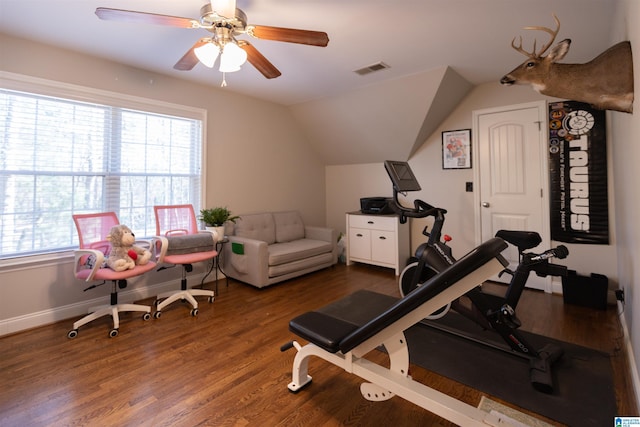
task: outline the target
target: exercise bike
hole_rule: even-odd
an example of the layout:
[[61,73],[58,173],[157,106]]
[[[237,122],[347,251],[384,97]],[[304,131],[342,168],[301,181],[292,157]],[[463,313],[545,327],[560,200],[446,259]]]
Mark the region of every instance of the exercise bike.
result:
[[[538,350],[528,342],[518,330],[521,325],[515,311],[529,276],[532,271],[541,277],[551,276],[565,276],[568,269],[564,266],[552,264],[548,261],[554,257],[561,259],[568,255],[568,249],[562,245],[539,254],[527,251],[539,245],[542,240],[537,232],[500,230],[495,235],[518,248],[519,256],[519,263],[515,271],[506,269],[499,275],[508,274],[512,276],[506,292],[503,296],[485,292],[479,286],[433,313],[422,322],[428,325],[511,353],[529,359],[530,363],[530,380],[536,390],[546,393],[553,393],[552,364],[563,356],[563,349],[550,343]],[[419,199],[415,200],[413,208],[403,207],[398,198],[398,194],[421,189],[407,162],[385,161],[385,167],[393,183],[393,200],[390,204],[392,209],[399,215],[401,223],[405,223],[409,218],[422,218],[433,217],[434,223],[429,233],[428,226],[423,229],[423,234],[428,239],[417,248],[414,260],[407,265],[400,275],[399,284],[401,296],[406,295],[455,262],[451,249],[446,243],[452,239],[448,235],[441,236],[447,210],[433,206]],[[443,318],[450,310],[454,311],[479,325],[484,329],[496,332],[508,346],[500,345],[475,338],[469,334],[446,325],[441,325],[437,320]]]

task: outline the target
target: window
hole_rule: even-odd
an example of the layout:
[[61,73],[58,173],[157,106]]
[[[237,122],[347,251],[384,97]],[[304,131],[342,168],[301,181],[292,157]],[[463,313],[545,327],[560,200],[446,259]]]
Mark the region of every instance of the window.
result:
[[[101,103],[0,88],[0,259],[65,250],[77,247],[77,235],[71,215],[75,213],[115,211],[121,223],[128,225],[139,236],[155,235],[154,205],[192,203],[197,212],[200,206],[203,120],[189,111],[183,116],[161,112],[164,108],[124,99],[120,103],[128,107],[116,106],[118,96]],[[140,104],[141,108],[130,108],[130,104]],[[92,101],[99,99],[99,95],[91,94]]]

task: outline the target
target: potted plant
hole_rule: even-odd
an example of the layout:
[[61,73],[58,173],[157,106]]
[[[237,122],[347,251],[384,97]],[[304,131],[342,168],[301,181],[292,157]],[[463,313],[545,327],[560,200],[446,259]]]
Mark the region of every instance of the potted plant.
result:
[[214,207],[216,208],[201,209],[199,219],[204,222],[205,226],[216,234],[215,238],[220,241],[224,239],[225,229],[224,231],[224,226],[227,221],[235,223],[239,216],[234,216],[227,207]]

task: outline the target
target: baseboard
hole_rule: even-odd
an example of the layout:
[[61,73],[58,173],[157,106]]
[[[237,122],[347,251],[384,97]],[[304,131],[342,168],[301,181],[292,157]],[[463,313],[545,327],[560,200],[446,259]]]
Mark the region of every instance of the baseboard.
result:
[[[626,319],[624,315],[620,315],[620,320],[623,331],[624,347],[626,350],[631,378],[634,391],[634,395],[637,409],[640,409],[640,378],[632,345],[630,339],[626,322]],[[624,307],[620,301],[617,302],[618,313],[623,313]],[[618,415],[624,415],[623,413]]]
[[551,425],[531,415],[526,414],[504,404],[494,401],[483,395],[479,404],[478,408],[488,413],[492,413],[500,419],[504,420],[506,425],[529,427],[552,427]]
[[[64,320],[69,319],[87,314],[88,310],[93,307],[110,303],[110,296],[105,296],[67,305],[57,307],[12,318],[0,320],[0,336],[11,334]],[[174,279],[172,280],[148,286],[140,287],[134,287],[128,290],[118,292],[119,302],[132,302],[153,297],[161,293],[179,289],[179,283]],[[189,281],[192,283],[199,283],[205,275],[205,273],[199,274],[189,275]]]

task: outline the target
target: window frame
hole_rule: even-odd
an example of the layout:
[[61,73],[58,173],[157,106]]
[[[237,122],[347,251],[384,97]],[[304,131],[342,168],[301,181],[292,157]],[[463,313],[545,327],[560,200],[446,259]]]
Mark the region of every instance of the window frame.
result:
[[[99,104],[118,108],[196,120],[201,122],[200,194],[198,195],[201,206],[205,206],[207,171],[206,165],[207,151],[206,137],[207,133],[207,109],[183,105],[147,98],[45,79],[8,72],[0,70],[0,87],[4,89],[19,91],[36,95],[49,96],[66,100]],[[67,259],[73,256],[73,249],[64,249],[58,250],[53,249],[44,253],[19,255],[0,259],[0,267],[13,266],[25,264],[38,264],[56,262],[62,259]]]

